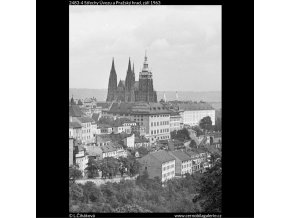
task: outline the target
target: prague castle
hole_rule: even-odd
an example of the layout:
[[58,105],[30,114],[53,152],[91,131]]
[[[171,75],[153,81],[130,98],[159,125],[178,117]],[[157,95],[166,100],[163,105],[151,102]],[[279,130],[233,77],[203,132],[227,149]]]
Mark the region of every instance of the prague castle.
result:
[[134,64],[131,68],[131,62],[129,57],[129,60],[126,78],[125,80],[120,80],[117,86],[117,76],[114,63],[114,59],[113,58],[110,74],[108,88],[108,92],[106,101],[109,102],[117,102],[115,101],[122,102],[157,102],[157,97],[156,92],[153,87],[153,83],[152,72],[149,70],[148,65],[147,55],[145,53],[145,58],[142,70],[139,74],[139,81],[135,81]]

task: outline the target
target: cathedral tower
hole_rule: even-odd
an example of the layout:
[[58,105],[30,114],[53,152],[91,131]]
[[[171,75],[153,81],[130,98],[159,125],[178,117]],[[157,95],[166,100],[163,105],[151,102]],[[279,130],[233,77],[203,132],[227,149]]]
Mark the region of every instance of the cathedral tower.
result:
[[108,88],[107,100],[105,101],[110,102],[116,99],[115,98],[115,97],[117,89],[117,75],[115,69],[114,63],[114,59],[113,58],[110,74]]
[[149,69],[148,64],[148,60],[146,52],[145,51],[145,56],[142,70],[139,74],[139,85],[138,96],[135,101],[157,102],[157,96],[155,90],[154,92],[153,83],[152,73]]
[[128,70],[127,68],[127,73],[125,81],[125,101],[128,102],[134,102],[135,100],[134,95],[134,91],[135,77],[133,71],[131,67],[131,62],[129,57]]

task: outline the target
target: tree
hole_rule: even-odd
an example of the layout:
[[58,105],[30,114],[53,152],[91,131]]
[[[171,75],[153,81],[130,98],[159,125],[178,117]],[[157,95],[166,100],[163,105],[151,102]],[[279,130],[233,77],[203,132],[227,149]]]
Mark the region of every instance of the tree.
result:
[[189,145],[190,148],[195,148],[197,145],[195,141],[196,140],[191,140],[190,144]]
[[180,141],[188,140],[190,139],[190,135],[187,129],[185,128],[182,129],[177,131],[176,130],[172,132],[171,133],[171,138],[173,139],[182,140]]
[[74,166],[71,166],[69,169],[69,177],[70,181],[74,183],[76,179],[78,179],[82,178],[82,172]]
[[140,165],[140,164],[133,156],[129,156],[128,160],[129,164],[128,169],[129,176],[132,176],[130,177],[134,176],[139,173]]
[[148,148],[143,147],[139,147],[137,150],[140,156],[144,156],[148,154],[150,152],[146,149]]
[[211,130],[212,128],[212,124],[211,117],[209,116],[205,116],[207,117],[202,118],[199,123],[200,128],[204,130]]
[[102,177],[108,178],[106,177],[112,178],[114,175],[115,177],[118,171],[119,171],[120,165],[119,161],[115,158],[111,157],[105,157],[101,162],[101,166],[100,168],[102,172]]
[[222,172],[221,163],[217,162],[215,166],[207,171],[201,179],[200,183],[201,185],[199,192],[199,196],[192,201],[196,202],[199,201],[202,209],[202,212],[211,213],[220,213],[221,211],[221,204],[222,206],[221,199],[221,191],[222,193],[221,184]]
[[196,133],[197,138],[198,137],[203,134],[203,133],[200,127],[198,126],[194,126],[193,129]]
[[94,178],[99,176],[98,170],[100,169],[100,166],[98,162],[92,159],[89,159],[88,164],[87,162],[87,167],[85,169],[87,172],[88,178]]

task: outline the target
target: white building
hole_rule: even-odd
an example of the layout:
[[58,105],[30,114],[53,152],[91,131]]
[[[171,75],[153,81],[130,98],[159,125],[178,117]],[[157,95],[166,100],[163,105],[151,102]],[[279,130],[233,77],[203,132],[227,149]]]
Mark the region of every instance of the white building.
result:
[[147,171],[149,178],[159,177],[160,178],[162,182],[164,182],[175,177],[175,158],[172,156],[167,152],[162,150],[163,151],[159,151],[147,154],[137,161],[139,161],[141,165],[141,171],[139,172]]
[[177,131],[181,129],[181,121],[182,119],[180,114],[178,113],[180,112],[171,112],[170,117],[170,132]]
[[192,174],[192,161],[190,156],[185,153],[181,151],[173,151],[168,153],[176,158],[176,175],[179,176],[183,176],[187,173]]
[[181,122],[185,125],[187,125],[194,126],[199,125],[200,120],[205,117],[209,116],[211,118],[212,124],[213,125],[215,125],[215,111],[213,107],[207,103],[202,102],[196,103],[191,102],[189,103],[179,103],[177,104],[180,111],[180,114],[182,118]]
[[127,103],[121,102],[123,103],[113,103],[111,107],[108,111],[104,112],[105,116],[128,118],[132,121],[136,122],[137,126],[141,126],[145,128],[145,137],[150,140],[150,143],[154,143],[159,140],[170,139],[170,113],[172,112],[159,103],[143,103],[139,102],[131,103]]
[[72,117],[73,121],[80,123],[82,126],[82,142],[86,144],[89,143],[93,143],[95,140],[93,134],[93,130],[92,123],[96,123],[95,122],[92,118],[86,117]]
[[83,149],[79,149],[79,151],[76,155],[75,153],[75,162],[81,172],[82,172],[83,176],[85,175],[85,169],[87,166],[88,160],[88,156],[86,156],[85,151]]

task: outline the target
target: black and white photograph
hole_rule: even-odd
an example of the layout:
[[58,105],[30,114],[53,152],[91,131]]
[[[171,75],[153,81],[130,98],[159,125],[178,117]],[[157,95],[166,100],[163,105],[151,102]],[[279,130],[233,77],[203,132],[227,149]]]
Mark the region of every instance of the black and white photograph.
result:
[[221,214],[222,198],[222,117],[221,84],[222,74],[221,61],[222,57],[221,46],[221,25],[222,5],[163,5],[155,6],[117,5],[69,5],[69,183],[69,213],[198,213]]

